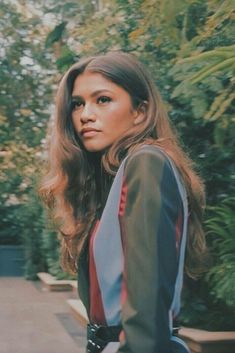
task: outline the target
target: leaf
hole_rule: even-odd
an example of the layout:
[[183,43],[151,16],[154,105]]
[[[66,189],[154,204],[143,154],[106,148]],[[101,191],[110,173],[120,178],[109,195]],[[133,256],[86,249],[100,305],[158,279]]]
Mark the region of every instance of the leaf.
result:
[[233,88],[231,84],[227,89],[222,92],[216,97],[211,105],[209,110],[205,116],[205,120],[212,121],[214,121],[218,119],[226,110],[230,105],[235,98],[235,93],[233,92]]
[[235,99],[235,92],[231,92],[228,96],[227,98],[225,95],[226,99],[222,100],[220,105],[215,113],[215,114],[210,116],[208,111],[209,119],[207,115],[207,120],[214,121],[221,117],[223,114]]
[[192,85],[189,81],[185,80],[178,85],[176,87],[172,93],[171,97],[174,98],[181,96],[183,99],[183,97],[196,96],[198,95],[198,91],[197,87]]
[[63,34],[67,24],[66,20],[55,27],[48,35],[45,42],[45,47],[48,48],[54,43],[60,40]]
[[235,58],[230,58],[212,66],[213,67],[210,67],[206,70],[201,70],[195,75],[191,78],[191,82],[194,84],[201,81],[213,73],[226,69],[226,68],[235,67]]
[[208,9],[209,9],[214,13],[210,16],[209,16],[203,29],[199,34],[198,36],[194,38],[194,43],[196,46],[201,42],[206,39],[210,37],[215,30],[227,19],[228,21],[232,16],[234,11],[234,7],[233,0],[226,0],[222,1],[220,5],[219,5],[217,1],[212,0],[208,0]]
[[197,96],[192,98],[192,105],[194,116],[197,118],[203,118],[208,107],[208,102],[206,100],[199,96]]
[[28,116],[32,115],[32,111],[29,109],[23,108],[19,110],[19,112],[22,116],[26,117],[30,117]]
[[144,34],[144,28],[142,27],[143,28],[139,28],[133,31],[129,34],[129,39],[133,41],[138,40],[138,38]]
[[221,78],[215,76],[210,75],[210,76],[204,79],[204,83],[208,88],[211,91],[217,94],[219,93],[217,92],[224,92],[224,86],[222,81]]
[[196,52],[191,56],[187,58],[181,59],[176,62],[179,64],[192,63],[199,62],[210,59],[216,60],[215,59],[219,60],[223,58],[229,58],[234,57],[235,44],[230,46],[224,47],[220,47],[213,50],[197,54],[199,53]]

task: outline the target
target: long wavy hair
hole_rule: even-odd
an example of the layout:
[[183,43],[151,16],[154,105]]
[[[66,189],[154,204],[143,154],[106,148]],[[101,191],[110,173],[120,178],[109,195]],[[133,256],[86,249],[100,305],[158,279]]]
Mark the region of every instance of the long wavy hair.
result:
[[[185,183],[189,204],[188,236],[185,269],[187,274],[193,278],[200,271],[202,255],[205,251],[205,241],[202,226],[202,218],[205,201],[203,184],[199,176],[193,171],[192,162],[181,148],[176,133],[171,126],[161,98],[154,83],[146,69],[133,55],[121,52],[108,52],[107,54],[87,58],[73,65],[65,74],[60,82],[56,99],[56,112],[50,138],[49,159],[48,171],[43,180],[40,188],[40,192],[45,202],[51,211],[53,217],[62,236],[62,265],[67,270],[75,272],[77,260],[101,211],[112,180],[124,156],[131,153],[141,145],[146,144],[152,144],[160,146],[174,162]],[[147,102],[146,109],[146,116],[143,122],[130,129],[104,153],[90,153],[86,151],[79,136],[75,132],[72,121],[71,97],[75,79],[85,71],[99,73],[128,92],[132,101],[133,108],[137,108],[141,104]]]

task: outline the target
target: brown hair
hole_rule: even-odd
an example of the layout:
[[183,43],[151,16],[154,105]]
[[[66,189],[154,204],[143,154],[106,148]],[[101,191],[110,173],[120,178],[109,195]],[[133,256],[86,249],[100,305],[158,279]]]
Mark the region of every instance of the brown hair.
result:
[[[200,259],[205,249],[205,243],[202,225],[202,217],[204,205],[204,190],[202,182],[193,170],[191,161],[180,147],[176,134],[170,125],[168,117],[157,89],[145,68],[133,55],[121,52],[110,52],[106,54],[88,58],[73,65],[64,76],[60,83],[56,100],[56,113],[50,145],[49,170],[42,183],[40,191],[46,203],[52,211],[62,236],[62,263],[64,268],[71,271],[75,272],[77,259],[96,219],[97,214],[102,206],[102,198],[99,192],[100,188],[105,189],[104,180],[108,180],[110,176],[115,174],[124,156],[130,153],[139,146],[145,144],[155,144],[161,147],[173,160],[183,179],[186,187],[189,203],[189,227],[186,258],[186,272],[193,278],[200,268]],[[85,150],[78,136],[74,130],[71,117],[71,97],[75,78],[85,71],[89,71],[102,74],[106,78],[125,89],[130,95],[134,109],[142,103],[147,102],[146,118],[142,123],[137,125],[127,132],[104,153],[102,157],[97,153],[90,153]],[[103,173],[101,178],[101,168]]]

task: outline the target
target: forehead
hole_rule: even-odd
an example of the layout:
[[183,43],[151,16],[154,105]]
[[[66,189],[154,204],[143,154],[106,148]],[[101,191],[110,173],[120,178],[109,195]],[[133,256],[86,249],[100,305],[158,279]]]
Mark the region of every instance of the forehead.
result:
[[118,94],[121,92],[127,92],[121,87],[105,77],[105,76],[100,73],[85,71],[85,72],[77,76],[74,82],[73,88],[72,95],[81,95],[91,94],[96,91],[101,91],[105,90]]

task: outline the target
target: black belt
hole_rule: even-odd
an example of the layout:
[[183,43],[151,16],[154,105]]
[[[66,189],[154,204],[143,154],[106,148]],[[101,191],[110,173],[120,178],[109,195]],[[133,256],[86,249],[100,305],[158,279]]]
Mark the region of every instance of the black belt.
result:
[[105,326],[94,324],[88,324],[87,327],[87,341],[88,339],[87,348],[87,353],[97,353],[102,352],[102,351],[106,346],[109,342],[119,342],[119,335],[123,327],[119,326]]
[[[106,346],[109,342],[119,342],[119,336],[122,329],[122,326],[118,325],[119,326],[105,326],[94,324],[88,324],[87,327],[87,341],[88,339],[87,348],[87,353],[100,353]],[[179,328],[175,321],[174,324],[172,335],[177,335]]]

